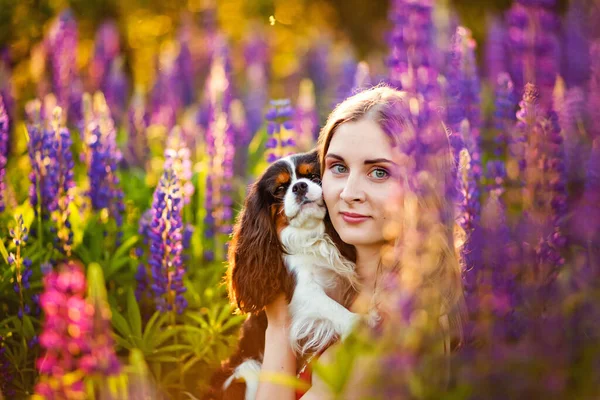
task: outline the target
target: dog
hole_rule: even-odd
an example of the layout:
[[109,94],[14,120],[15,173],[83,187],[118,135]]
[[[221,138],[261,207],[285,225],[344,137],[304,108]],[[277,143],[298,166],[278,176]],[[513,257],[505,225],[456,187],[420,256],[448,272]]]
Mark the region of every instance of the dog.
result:
[[[321,351],[337,339],[344,340],[360,318],[327,295],[330,291],[347,292],[356,288],[358,283],[355,265],[342,254],[336,244],[341,242],[332,229],[326,229],[327,213],[322,194],[317,151],[292,155],[274,162],[251,187],[242,210],[235,224],[228,252],[228,267],[226,279],[230,301],[242,312],[253,314],[243,325],[238,350],[212,381],[221,381],[225,374],[231,373],[224,383],[225,393],[208,398],[253,398],[257,388],[267,323],[263,308],[283,292],[288,299],[291,318],[290,344],[299,357]],[[243,396],[239,380],[245,380],[245,390]]]

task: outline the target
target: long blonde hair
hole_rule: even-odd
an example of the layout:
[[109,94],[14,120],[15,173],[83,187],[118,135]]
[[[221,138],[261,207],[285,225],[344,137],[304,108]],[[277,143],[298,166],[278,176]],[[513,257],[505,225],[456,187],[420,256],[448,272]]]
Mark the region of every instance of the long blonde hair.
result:
[[[318,145],[321,174],[325,169],[325,158],[332,138],[339,126],[345,123],[368,119],[376,122],[392,141],[392,146],[399,150],[405,178],[412,172],[420,171],[416,180],[425,181],[421,185],[430,186],[426,199],[422,188],[412,192],[414,200],[411,207],[416,207],[417,215],[435,216],[438,222],[430,233],[434,240],[428,237],[423,245],[429,253],[432,266],[423,272],[413,267],[411,271],[421,273],[421,284],[431,289],[438,295],[440,302],[441,314],[447,316],[451,335],[460,342],[462,341],[462,322],[465,311],[461,276],[460,247],[462,240],[457,240],[457,226],[454,216],[454,205],[448,195],[454,184],[451,173],[453,158],[447,136],[440,121],[435,119],[435,115],[430,116],[428,127],[416,129],[415,116],[418,112],[419,104],[405,93],[383,85],[379,85],[370,89],[355,94],[338,105],[330,115],[319,136]],[[328,230],[345,255],[356,262],[355,248],[342,242],[331,225],[330,219],[326,218]],[[401,257],[394,264],[393,269],[408,271]],[[396,236],[387,247],[398,248],[401,237]],[[402,215],[401,219],[406,220],[408,216]]]

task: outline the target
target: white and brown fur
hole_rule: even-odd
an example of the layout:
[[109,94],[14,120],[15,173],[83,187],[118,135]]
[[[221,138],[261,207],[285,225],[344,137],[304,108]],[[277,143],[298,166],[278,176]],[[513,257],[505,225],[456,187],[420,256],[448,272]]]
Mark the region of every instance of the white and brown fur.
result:
[[[254,398],[264,345],[264,333],[267,323],[263,310],[281,291],[287,296],[291,318],[290,342],[299,357],[322,350],[338,338],[344,339],[351,331],[359,317],[326,294],[352,291],[356,287],[357,279],[351,251],[339,239],[330,225],[322,195],[317,152],[313,151],[283,158],[272,164],[251,187],[235,227],[229,250],[229,265],[226,277],[230,299],[241,311],[255,314],[244,323],[238,351],[221,370],[219,379],[212,381],[221,383],[225,374],[231,374],[225,382],[226,390],[209,398]],[[229,384],[243,380],[248,383],[242,395],[239,387],[228,394]]]

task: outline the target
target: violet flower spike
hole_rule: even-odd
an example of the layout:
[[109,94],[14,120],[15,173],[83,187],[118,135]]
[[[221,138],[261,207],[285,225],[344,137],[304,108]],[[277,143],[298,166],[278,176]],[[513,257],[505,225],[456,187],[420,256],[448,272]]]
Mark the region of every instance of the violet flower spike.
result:
[[183,202],[179,178],[175,174],[173,170],[166,169],[154,194],[152,209],[152,218],[150,234],[150,253],[149,262],[152,274],[152,289],[156,296],[156,307],[158,311],[174,311],[180,314],[187,306],[187,302],[183,295],[186,290],[183,284],[183,277],[186,269],[183,263],[183,231],[182,212]]
[[6,206],[5,202],[6,188],[6,184],[5,180],[6,174],[6,169],[9,147],[9,116],[5,107],[2,95],[0,93],[0,212],[4,211]]

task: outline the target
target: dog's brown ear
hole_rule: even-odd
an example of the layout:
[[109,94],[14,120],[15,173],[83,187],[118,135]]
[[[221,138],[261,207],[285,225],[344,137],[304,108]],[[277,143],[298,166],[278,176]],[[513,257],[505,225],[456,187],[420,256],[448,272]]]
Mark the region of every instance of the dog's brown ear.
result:
[[284,264],[283,259],[284,252],[277,234],[276,224],[267,198],[268,193],[260,188],[260,181],[257,181],[251,188],[245,202],[243,210],[239,215],[233,230],[233,236],[229,246],[228,255],[228,268],[226,277],[229,297],[230,301],[238,306],[241,311],[255,313],[262,310],[264,306],[272,302],[280,292],[284,292],[290,301],[294,285],[293,279]]

